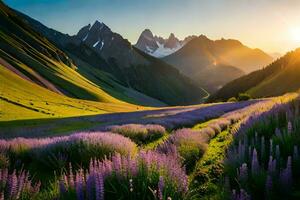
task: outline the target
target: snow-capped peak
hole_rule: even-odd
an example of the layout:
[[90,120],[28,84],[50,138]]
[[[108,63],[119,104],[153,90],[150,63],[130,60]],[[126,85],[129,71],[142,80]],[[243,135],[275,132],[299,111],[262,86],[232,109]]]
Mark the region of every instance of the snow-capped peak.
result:
[[159,36],[154,36],[150,30],[149,29],[145,29],[140,36],[135,46],[139,49],[153,56],[158,57],[163,57],[172,54],[183,46],[184,42],[179,40],[172,32],[170,35],[167,39],[165,39]]

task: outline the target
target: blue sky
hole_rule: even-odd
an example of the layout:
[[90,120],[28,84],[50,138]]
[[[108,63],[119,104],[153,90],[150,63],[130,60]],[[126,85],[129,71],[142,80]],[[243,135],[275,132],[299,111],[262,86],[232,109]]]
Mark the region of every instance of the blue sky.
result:
[[110,27],[114,31],[119,33],[124,37],[135,43],[140,33],[146,28],[150,28],[154,34],[160,35],[166,37],[172,32],[180,38],[193,34],[197,35],[204,34],[212,39],[227,38],[231,38],[238,39],[250,47],[257,47],[270,52],[280,52],[282,53],[300,46],[300,1],[296,0],[56,0],[4,0],[5,3],[14,8],[25,13],[50,27],[65,33],[74,34],[83,26],[96,20],[102,21]]

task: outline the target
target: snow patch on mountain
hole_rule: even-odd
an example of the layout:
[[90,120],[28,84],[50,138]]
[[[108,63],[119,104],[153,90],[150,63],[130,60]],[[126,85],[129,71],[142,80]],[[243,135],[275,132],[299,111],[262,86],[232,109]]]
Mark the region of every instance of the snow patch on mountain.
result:
[[158,42],[157,43],[158,47],[155,51],[151,52],[149,52],[149,54],[155,57],[161,58],[169,55],[175,52],[181,48],[182,48],[183,45],[179,43],[178,42],[175,48],[167,48],[162,44]]
[[82,41],[85,41],[88,37],[89,34],[87,32],[87,34],[83,39]]
[[104,45],[104,41],[103,42],[102,40],[100,49],[101,51]]
[[185,40],[179,40],[172,32],[169,37],[165,39],[159,36],[154,36],[150,29],[145,29],[141,34],[135,46],[137,48],[152,56],[161,58],[169,55],[177,51],[181,48],[189,41],[196,36],[190,36],[184,39]]
[[98,40],[93,46],[94,48],[99,44],[100,40]]

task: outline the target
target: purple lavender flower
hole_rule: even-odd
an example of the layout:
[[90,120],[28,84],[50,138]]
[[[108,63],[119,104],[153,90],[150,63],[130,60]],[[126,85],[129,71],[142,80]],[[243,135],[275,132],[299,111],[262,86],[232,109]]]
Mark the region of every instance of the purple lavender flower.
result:
[[83,173],[81,168],[79,171],[79,172],[76,173],[76,183],[75,181],[76,191],[77,199],[80,200],[84,200],[83,185]]
[[[160,176],[159,182],[157,183],[161,192],[163,193],[163,189],[165,184],[165,180],[168,180],[170,185],[177,191],[182,195],[186,193],[188,189],[188,178],[183,167],[182,167],[180,163],[179,158],[173,155],[167,155],[158,153],[154,151],[141,151],[136,157],[132,158],[127,156],[123,156],[116,154],[112,156],[111,160],[106,159],[102,161],[98,161],[92,160],[89,167],[89,173],[86,174],[86,182],[82,179],[80,177],[83,177],[81,170],[76,173],[76,181],[75,185],[78,199],[87,196],[87,199],[91,197],[94,190],[90,188],[95,188],[95,198],[100,200],[104,199],[104,183],[107,178],[113,177],[118,179],[121,181],[126,179],[130,177],[129,181],[130,191],[134,191],[133,184],[133,180],[141,173],[145,173],[149,175],[153,173],[158,173]],[[132,173],[132,166],[134,166],[136,173]],[[88,193],[89,194],[84,195],[81,191]],[[72,188],[71,184],[65,184]],[[87,188],[83,191],[82,188]]]
[[259,165],[258,161],[257,152],[255,148],[254,148],[252,156],[251,169],[252,175],[254,175],[258,173],[260,168]]
[[293,129],[292,123],[289,121],[288,124],[287,133],[290,134],[292,133]]
[[8,183],[9,193],[10,197],[15,198],[15,197],[17,193],[17,181],[18,181],[15,169],[12,174],[9,176]]
[[248,168],[246,163],[243,163],[241,167],[239,169],[239,176],[240,180],[244,180],[243,181],[247,180],[248,174]]
[[98,173],[96,176],[96,186],[95,184],[96,190],[96,200],[104,200],[104,181],[103,177],[101,173]]
[[163,198],[164,183],[164,179],[161,175],[159,178],[158,187],[158,196],[159,200],[162,200]]
[[[29,173],[24,171],[20,171],[18,174],[16,170],[13,170],[13,174],[9,174],[7,169],[2,169],[0,172],[1,181],[0,179],[1,186],[0,191],[0,199],[19,199],[22,195],[22,194],[26,192],[26,195],[30,195],[27,197],[32,197],[38,193],[39,191],[40,186],[40,182],[34,185],[32,184],[30,179],[29,177]],[[30,191],[30,193],[27,192]]]

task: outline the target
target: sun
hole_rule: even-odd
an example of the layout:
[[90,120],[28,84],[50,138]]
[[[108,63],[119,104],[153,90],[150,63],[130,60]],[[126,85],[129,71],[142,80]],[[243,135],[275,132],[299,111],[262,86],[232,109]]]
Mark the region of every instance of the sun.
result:
[[290,32],[291,41],[292,40],[296,42],[300,42],[300,27],[293,27],[295,28],[291,28],[289,32]]

